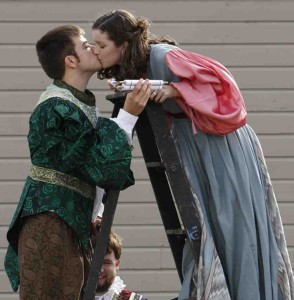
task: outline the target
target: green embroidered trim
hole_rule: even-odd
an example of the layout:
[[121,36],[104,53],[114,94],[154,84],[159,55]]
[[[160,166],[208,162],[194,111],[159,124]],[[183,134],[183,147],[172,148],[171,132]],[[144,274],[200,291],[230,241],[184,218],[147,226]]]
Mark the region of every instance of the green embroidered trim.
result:
[[96,189],[92,186],[75,177],[69,175],[55,170],[37,166],[32,166],[29,175],[32,179],[39,181],[66,187],[74,191],[91,200],[95,199],[96,193]]
[[90,106],[77,99],[69,90],[62,88],[60,88],[53,84],[50,84],[47,88],[41,95],[37,104],[37,106],[48,99],[56,97],[73,103],[81,109],[85,114],[88,118],[92,124],[92,125],[95,129],[97,121],[96,108],[95,106]]

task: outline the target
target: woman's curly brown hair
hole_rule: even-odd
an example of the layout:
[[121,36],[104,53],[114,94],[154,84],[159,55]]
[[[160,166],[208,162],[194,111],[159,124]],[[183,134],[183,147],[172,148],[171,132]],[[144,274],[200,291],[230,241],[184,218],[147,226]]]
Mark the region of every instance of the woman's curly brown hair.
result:
[[121,45],[125,42],[129,44],[126,51],[124,54],[122,63],[102,70],[98,72],[98,78],[102,79],[115,77],[117,80],[132,79],[138,79],[146,76],[148,59],[150,52],[150,44],[165,43],[176,45],[177,44],[175,40],[167,36],[159,37],[151,37],[149,30],[151,22],[146,17],[136,17],[129,12],[124,10],[116,10],[99,17],[94,23],[92,27],[93,31],[98,29],[108,34],[109,39],[113,41],[118,48]]

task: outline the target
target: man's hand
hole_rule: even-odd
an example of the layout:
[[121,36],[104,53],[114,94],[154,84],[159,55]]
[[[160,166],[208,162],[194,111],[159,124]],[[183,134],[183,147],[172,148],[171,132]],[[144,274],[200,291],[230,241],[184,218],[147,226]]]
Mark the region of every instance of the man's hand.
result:
[[92,220],[91,227],[91,232],[93,237],[96,238],[97,238],[99,232],[98,228],[100,225],[102,221],[102,218],[97,216],[95,220],[93,222]]
[[137,116],[142,112],[146,105],[151,94],[151,85],[147,78],[146,80],[140,79],[139,81],[134,88],[133,92],[128,93],[125,101],[123,109],[129,113],[133,115]]

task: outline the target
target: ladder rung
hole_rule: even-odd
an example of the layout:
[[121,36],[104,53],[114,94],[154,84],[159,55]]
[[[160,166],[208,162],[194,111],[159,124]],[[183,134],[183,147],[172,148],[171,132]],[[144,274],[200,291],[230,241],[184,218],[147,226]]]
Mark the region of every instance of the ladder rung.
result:
[[163,168],[164,170],[164,164],[161,162],[147,162],[146,165],[147,168]]
[[176,229],[172,229],[166,230],[166,234],[169,235],[181,235],[186,236],[185,230],[184,230],[180,228]]

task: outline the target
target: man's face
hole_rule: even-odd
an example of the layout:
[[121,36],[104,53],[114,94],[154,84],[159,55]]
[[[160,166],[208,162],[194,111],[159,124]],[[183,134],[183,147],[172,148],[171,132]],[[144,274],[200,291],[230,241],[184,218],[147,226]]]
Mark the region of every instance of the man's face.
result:
[[120,262],[121,261],[116,259],[113,250],[110,254],[106,254],[104,257],[103,265],[99,276],[97,289],[97,293],[102,293],[107,292],[110,287],[112,284],[116,276],[119,269]]
[[80,36],[73,39],[75,46],[75,50],[80,60],[77,66],[82,72],[92,72],[94,73],[102,69],[102,66],[97,56],[97,55],[94,54],[93,49],[94,51],[92,44],[91,46],[83,35],[80,35]]

